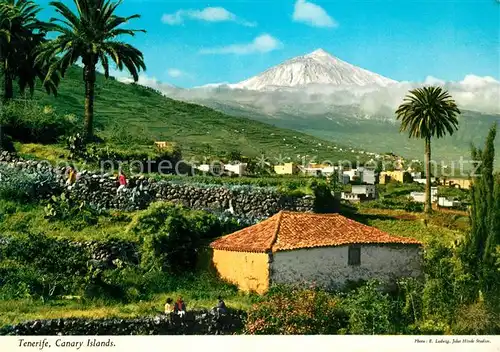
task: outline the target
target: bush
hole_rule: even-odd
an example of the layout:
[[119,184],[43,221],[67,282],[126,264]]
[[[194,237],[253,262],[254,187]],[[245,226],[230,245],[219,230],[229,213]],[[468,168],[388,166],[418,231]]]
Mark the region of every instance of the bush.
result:
[[94,205],[83,201],[75,201],[71,196],[67,196],[63,193],[59,196],[52,196],[49,200],[48,204],[44,207],[45,213],[45,217],[50,221],[67,221],[71,224],[82,224],[76,227],[93,225],[97,224],[99,216],[105,214],[104,210],[98,208]]
[[368,334],[372,335],[379,334],[390,334],[395,333],[396,329],[393,323],[394,319],[393,303],[390,297],[387,293],[383,293],[380,289],[379,283],[375,281],[369,281],[367,284],[348,294],[346,298],[342,303],[343,308],[349,313],[349,332],[353,334],[359,334],[363,335]]
[[13,102],[3,105],[0,117],[0,123],[4,134],[11,137],[15,140],[27,143],[37,143],[48,144],[57,142],[61,137],[72,133],[79,127],[76,118],[72,115],[63,116],[56,113],[53,108],[48,106],[44,107],[39,106],[36,102],[30,101],[21,103],[19,102]]
[[20,170],[3,165],[0,164],[0,199],[17,201],[20,202],[31,202],[37,199],[41,199],[49,197],[53,192],[54,190],[59,188],[58,182],[55,174],[49,171],[43,172],[24,169]]
[[314,192],[314,212],[319,213],[331,213],[338,212],[340,207],[339,202],[332,194],[331,189],[325,181],[312,180],[309,185],[310,189]]
[[182,213],[182,207],[173,206],[169,203],[159,202],[151,205],[146,211],[139,214],[131,223],[129,230],[141,238],[141,265],[148,270],[153,269],[176,273],[187,270],[192,270],[195,268],[197,256],[197,248],[199,244],[199,233],[193,229],[189,222]]
[[344,311],[340,308],[337,300],[331,295],[319,289],[309,289],[291,288],[280,286],[272,288],[263,298],[250,309],[245,327],[246,333],[253,334],[275,334],[282,335],[305,334],[336,334],[345,330],[347,326],[347,316]]
[[483,300],[478,302],[463,306],[459,308],[456,321],[453,327],[453,331],[455,334],[466,335],[496,335],[500,333],[500,317],[490,307],[489,308]]
[[[3,295],[10,294],[28,296],[39,296],[48,298],[64,294],[70,294],[81,289],[87,269],[87,262],[90,258],[85,249],[68,241],[50,238],[42,234],[29,233],[28,235],[5,238],[4,243],[0,248],[0,289]],[[20,285],[24,289],[14,294],[13,288]]]

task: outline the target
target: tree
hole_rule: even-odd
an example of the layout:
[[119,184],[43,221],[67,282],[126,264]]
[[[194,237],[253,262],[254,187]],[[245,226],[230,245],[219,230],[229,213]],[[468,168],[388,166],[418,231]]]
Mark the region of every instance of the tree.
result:
[[400,131],[409,133],[409,138],[420,138],[425,140],[425,160],[426,182],[425,193],[426,197],[425,206],[425,212],[428,213],[432,211],[431,196],[430,166],[431,156],[431,138],[435,137],[439,138],[444,137],[447,133],[451,136],[458,127],[458,121],[457,117],[460,113],[460,111],[449,93],[440,87],[431,87],[412,89],[396,111],[397,119],[401,121]]
[[47,23],[40,21],[36,17],[40,10],[39,6],[29,0],[5,0],[0,5],[0,67],[2,75],[4,91],[3,100],[8,101],[14,98],[13,83],[16,79],[22,93],[29,86],[32,95],[33,94],[37,77],[44,82],[44,86],[48,93],[56,94],[56,89],[59,82],[59,77],[56,70],[47,76],[48,61],[42,60],[37,63],[35,59],[41,44],[45,42],[45,36],[47,27]]
[[85,83],[85,132],[86,140],[92,139],[93,135],[94,101],[96,74],[96,66],[100,63],[104,70],[105,78],[109,78],[109,57],[120,71],[126,68],[133,77],[134,82],[139,81],[138,73],[146,68],[144,62],[143,54],[133,46],[117,39],[123,35],[134,36],[136,32],[146,32],[142,30],[118,28],[132,19],[139,18],[137,14],[127,17],[116,16],[115,12],[122,1],[114,2],[107,0],[73,0],[76,6],[76,13],[72,12],[67,6],[57,1],[49,3],[62,18],[51,18],[51,31],[59,33],[57,38],[43,45],[37,60],[51,60],[58,57],[58,62],[51,64],[48,75],[59,69],[63,77],[66,71],[81,58],[84,66],[83,73],[83,79]]
[[494,143],[496,136],[496,123],[490,130],[487,138],[484,150],[472,146],[472,157],[476,162],[477,169],[473,178],[471,193],[471,209],[470,214],[471,230],[465,241],[463,251],[463,259],[467,264],[469,271],[476,279],[479,284],[478,288],[482,289],[485,293],[494,291],[500,280],[500,273],[496,268],[496,251],[500,243],[500,174],[494,174],[494,162],[495,154]]

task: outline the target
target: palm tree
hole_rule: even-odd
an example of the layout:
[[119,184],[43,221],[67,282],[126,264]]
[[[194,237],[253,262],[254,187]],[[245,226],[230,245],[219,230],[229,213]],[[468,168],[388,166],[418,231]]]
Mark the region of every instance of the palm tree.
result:
[[411,90],[402,103],[396,111],[397,119],[401,121],[400,131],[409,133],[409,138],[420,138],[425,140],[425,162],[426,174],[425,203],[425,212],[428,213],[432,211],[431,196],[430,163],[431,157],[431,138],[435,137],[439,138],[444,137],[447,133],[451,136],[458,127],[458,122],[457,115],[461,114],[455,102],[449,93],[441,87],[435,87],[431,86]]
[[96,66],[99,62],[104,70],[105,77],[109,78],[109,57],[114,62],[119,70],[127,69],[133,77],[134,81],[138,81],[138,71],[146,69],[142,53],[131,45],[116,39],[122,35],[129,35],[134,36],[136,32],[145,32],[144,30],[124,29],[118,27],[132,19],[141,17],[137,15],[126,17],[115,16],[115,11],[122,1],[114,2],[110,0],[72,0],[76,6],[76,13],[72,12],[67,6],[57,1],[49,3],[63,19],[51,18],[51,31],[58,32],[59,36],[43,46],[38,60],[50,60],[58,57],[57,63],[51,65],[48,75],[59,69],[63,77],[66,71],[81,58],[84,66],[83,73],[83,79],[85,83],[85,128],[86,140],[90,140],[93,136],[94,98],[96,75]]
[[56,90],[59,78],[56,72],[52,73],[46,81],[48,71],[45,60],[35,64],[35,58],[39,47],[45,40],[45,35],[46,23],[39,21],[36,17],[40,10],[39,6],[30,0],[3,0],[0,4],[0,68],[2,72],[3,80],[4,94],[3,99],[7,101],[12,99],[14,94],[13,89],[13,82],[17,79],[22,93],[28,86],[33,94],[37,77],[44,81],[44,85],[48,93],[56,93]]

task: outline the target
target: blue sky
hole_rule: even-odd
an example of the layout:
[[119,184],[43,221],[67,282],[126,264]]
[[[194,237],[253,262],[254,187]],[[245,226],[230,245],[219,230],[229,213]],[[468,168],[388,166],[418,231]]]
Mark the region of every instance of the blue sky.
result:
[[[118,11],[120,15],[141,14],[141,18],[130,23],[129,27],[146,29],[148,33],[127,40],[144,52],[147,67],[146,76],[183,87],[190,87],[209,83],[241,81],[285,60],[321,48],[345,61],[396,80],[423,82],[428,75],[449,81],[461,81],[466,75],[491,76],[500,81],[500,3],[495,0],[368,0],[361,1],[343,0],[270,0],[216,1],[124,0]],[[44,9],[41,15],[45,20],[54,15],[46,0],[36,0]],[[63,0],[67,4],[72,4],[71,0]]]

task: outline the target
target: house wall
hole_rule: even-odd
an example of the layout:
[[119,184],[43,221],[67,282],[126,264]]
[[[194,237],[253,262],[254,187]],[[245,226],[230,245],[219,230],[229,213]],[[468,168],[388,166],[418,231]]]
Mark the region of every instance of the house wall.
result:
[[284,284],[304,283],[309,284],[314,283],[319,286],[328,289],[340,289],[349,281],[376,279],[389,284],[399,277],[417,277],[421,275],[421,250],[418,246],[398,245],[363,245],[361,249],[361,258],[360,265],[348,265],[348,246],[313,248],[278,252],[274,253],[271,265],[271,283]]
[[298,171],[298,166],[293,163],[286,163],[282,165],[278,165],[274,166],[274,170],[276,174],[296,174]]
[[242,291],[251,292],[263,293],[267,291],[269,287],[269,255],[266,253],[260,253],[238,252],[213,249],[213,254],[212,261],[215,268],[220,277],[238,286]]

